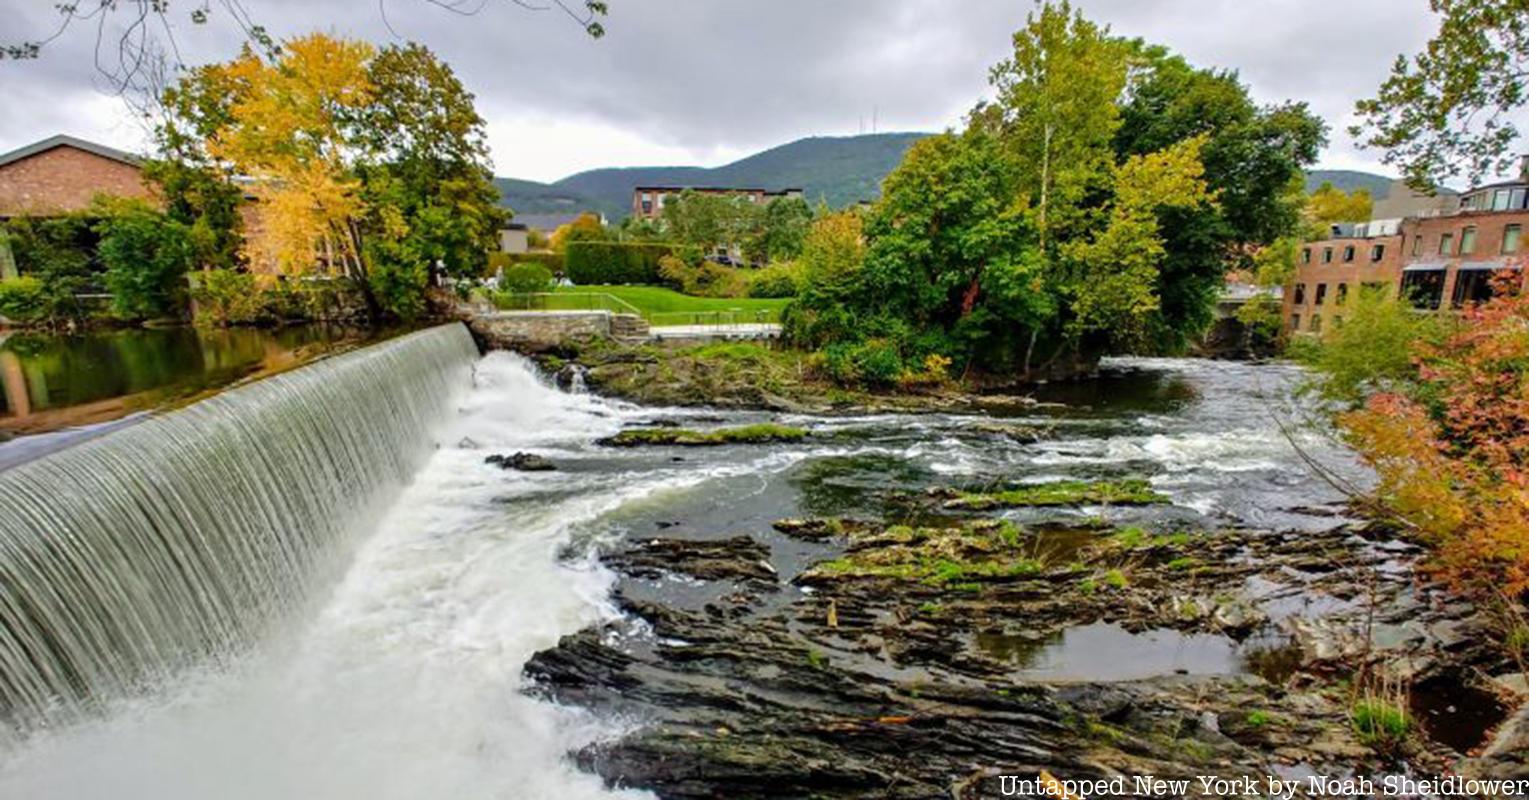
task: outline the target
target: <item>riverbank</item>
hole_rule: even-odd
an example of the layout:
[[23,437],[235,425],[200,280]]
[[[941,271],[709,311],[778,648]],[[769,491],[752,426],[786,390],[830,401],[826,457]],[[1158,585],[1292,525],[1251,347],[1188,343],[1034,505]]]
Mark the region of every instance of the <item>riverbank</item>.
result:
[[[537,695],[636,724],[632,735],[579,749],[576,762],[615,784],[653,789],[662,797],[993,797],[1004,775],[1030,775],[1043,768],[1071,780],[1145,773],[1167,778],[1387,774],[1507,777],[1523,773],[1529,721],[1496,623],[1417,576],[1418,548],[1347,514],[1340,498],[1308,476],[1279,434],[1267,430],[1265,404],[1290,389],[1293,369],[1147,360],[1114,366],[1089,386],[1054,387],[999,421],[935,412],[868,416],[850,399],[839,407],[861,415],[831,423],[794,413],[782,420],[808,429],[806,443],[795,445],[807,460],[786,483],[763,474],[747,499],[728,491],[623,519],[599,558],[619,578],[614,597],[624,616],[566,638],[527,665]],[[711,382],[730,397],[750,397],[742,381],[698,371],[648,391],[622,361],[581,358],[590,387],[629,386],[633,397],[664,397],[678,386]],[[645,362],[650,376],[676,369],[673,357]],[[679,452],[657,441],[653,458]],[[791,387],[768,395],[806,398]]]
[[537,361],[564,387],[582,385],[601,394],[651,406],[765,410],[790,413],[846,413],[952,411],[1001,414],[1032,407],[1037,403],[1022,386],[966,385],[956,380],[913,380],[879,391],[840,385],[825,376],[810,353],[757,342],[732,342],[697,346],[650,344],[636,345],[594,340],[569,343],[556,354],[538,354]]

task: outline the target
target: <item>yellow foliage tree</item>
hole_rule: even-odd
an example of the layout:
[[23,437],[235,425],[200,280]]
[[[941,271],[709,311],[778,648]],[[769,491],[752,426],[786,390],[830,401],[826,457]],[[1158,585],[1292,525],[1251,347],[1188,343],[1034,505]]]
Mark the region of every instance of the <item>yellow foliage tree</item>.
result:
[[550,248],[553,252],[561,254],[566,252],[567,245],[570,241],[589,240],[597,239],[603,237],[604,227],[599,217],[586,211],[570,222],[558,227],[552,234],[550,238]]
[[366,65],[375,51],[370,44],[314,34],[286,41],[275,60],[266,61],[247,48],[235,61],[205,69],[224,72],[217,78],[235,89],[226,123],[210,138],[209,151],[252,179],[252,191],[261,204],[261,220],[249,239],[250,258],[274,264],[288,274],[308,272],[319,264],[364,281],[366,270],[360,246],[358,220],[367,211],[353,167],[364,155],[346,133],[347,116],[371,102],[373,92]]

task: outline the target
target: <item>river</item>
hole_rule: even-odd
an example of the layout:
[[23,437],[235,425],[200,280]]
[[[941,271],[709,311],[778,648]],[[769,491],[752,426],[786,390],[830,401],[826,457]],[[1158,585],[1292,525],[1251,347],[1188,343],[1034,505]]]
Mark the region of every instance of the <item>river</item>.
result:
[[[604,547],[657,530],[678,538],[761,532],[783,516],[883,514],[885,489],[1074,477],[1143,476],[1173,501],[1132,517],[1168,526],[1323,529],[1342,496],[1308,471],[1275,422],[1292,414],[1291,390],[1303,377],[1294,366],[1168,359],[1115,359],[1094,382],[1041,387],[1036,407],[1016,407],[1004,422],[1036,426],[1047,434],[1028,444],[994,435],[975,417],[942,414],[780,419],[816,431],[806,444],[687,449],[608,450],[594,441],[630,425],[670,418],[701,426],[765,419],[754,413],[650,409],[549,387],[520,356],[492,352],[474,366],[473,384],[436,437],[437,447],[407,486],[378,501],[375,518],[299,612],[239,656],[112,702],[91,720],[36,732],[0,756],[0,796],[33,799],[106,797],[149,800],[205,798],[550,798],[645,797],[643,792],[607,790],[598,777],[578,771],[565,755],[592,742],[619,736],[637,721],[606,718],[525,695],[524,664],[561,638],[618,615],[609,595],[616,579],[595,557]],[[817,556],[814,546],[778,537],[767,540],[784,581]],[[548,456],[559,470],[541,473],[506,472],[484,462],[487,455],[521,451]],[[1299,441],[1317,458],[1360,478],[1349,454],[1320,437],[1306,434]],[[1189,650],[1148,663],[1147,672],[1169,671],[1204,661]],[[674,595],[689,591],[684,581],[653,581],[651,592]],[[1054,653],[1028,660],[1031,669],[1067,669]],[[1122,514],[1117,510],[1083,509],[1077,517]]]

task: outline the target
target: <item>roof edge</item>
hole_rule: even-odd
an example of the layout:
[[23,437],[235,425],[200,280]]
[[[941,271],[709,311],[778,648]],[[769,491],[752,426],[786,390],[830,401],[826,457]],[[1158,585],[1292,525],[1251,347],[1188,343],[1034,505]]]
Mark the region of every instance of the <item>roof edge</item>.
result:
[[65,134],[58,134],[0,155],[0,166],[5,166],[11,163],[63,146],[72,147],[105,158],[136,167],[142,165],[142,159],[127,152]]

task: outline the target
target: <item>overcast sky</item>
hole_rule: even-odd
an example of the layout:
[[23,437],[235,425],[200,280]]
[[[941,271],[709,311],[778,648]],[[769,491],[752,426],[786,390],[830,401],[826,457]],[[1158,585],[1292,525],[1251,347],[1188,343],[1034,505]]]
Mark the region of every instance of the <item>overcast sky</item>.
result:
[[[854,134],[875,125],[881,130],[937,130],[950,126],[985,93],[988,67],[1005,56],[1032,3],[1027,0],[611,0],[606,37],[595,41],[559,13],[528,11],[507,0],[484,0],[481,13],[464,18],[421,0],[242,0],[254,17],[278,36],[321,30],[385,43],[398,34],[424,42],[454,66],[486,119],[497,174],[549,181],[591,167],[672,164],[717,165],[803,136]],[[1398,53],[1417,51],[1436,27],[1424,0],[1080,0],[1085,13],[1121,34],[1166,44],[1198,64],[1236,68],[1259,101],[1304,100],[1331,125],[1321,167],[1381,170],[1376,153],[1357,150],[1346,131],[1355,99],[1374,91]],[[144,147],[141,128],[94,70],[95,32],[81,25],[47,48],[38,61],[0,63],[0,152],[62,131],[131,150]],[[191,2],[172,2],[177,44],[188,63],[225,59],[235,54],[241,35],[226,17],[195,27],[183,16]],[[38,36],[56,23],[49,1],[0,0],[5,39]]]

